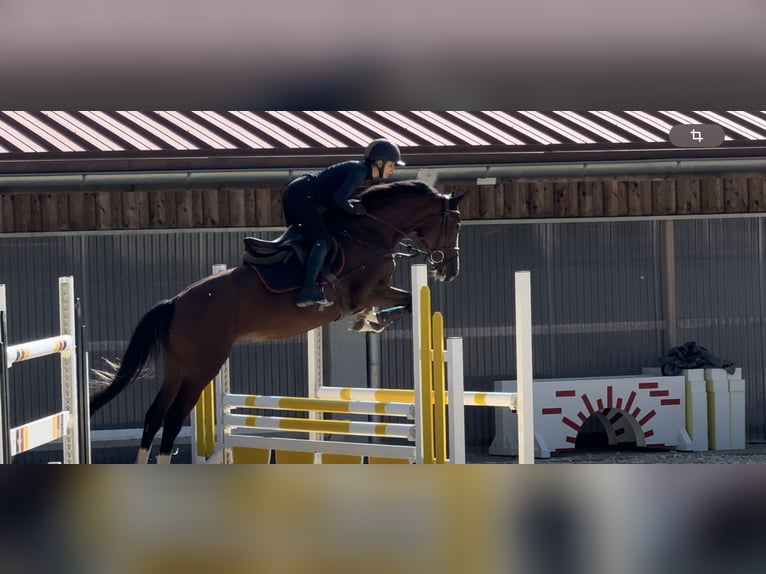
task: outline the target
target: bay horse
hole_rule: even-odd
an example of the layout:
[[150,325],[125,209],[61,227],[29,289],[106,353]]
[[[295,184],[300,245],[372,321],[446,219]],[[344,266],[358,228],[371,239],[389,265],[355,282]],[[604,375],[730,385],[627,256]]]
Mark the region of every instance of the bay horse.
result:
[[146,414],[136,463],[147,463],[152,442],[162,425],[163,431],[157,462],[169,463],[175,439],[206,385],[215,377],[236,343],[274,340],[299,334],[346,316],[366,317],[372,308],[402,308],[405,313],[411,311],[412,293],[391,285],[395,266],[395,251],[405,237],[421,244],[419,252],[427,257],[437,280],[450,281],[458,275],[460,214],[458,206],[461,197],[445,196],[423,181],[401,181],[373,186],[357,196],[368,212],[364,216],[333,213],[327,217],[328,229],[336,240],[344,262],[330,293],[325,295],[336,304],[321,309],[296,307],[293,291],[277,292],[268,289],[257,272],[246,264],[206,277],[187,287],[170,299],[160,301],[139,320],[120,363],[108,375],[108,386],[95,393],[90,404],[91,415],[113,399],[137,377],[149,360],[161,351],[163,360],[163,384]]

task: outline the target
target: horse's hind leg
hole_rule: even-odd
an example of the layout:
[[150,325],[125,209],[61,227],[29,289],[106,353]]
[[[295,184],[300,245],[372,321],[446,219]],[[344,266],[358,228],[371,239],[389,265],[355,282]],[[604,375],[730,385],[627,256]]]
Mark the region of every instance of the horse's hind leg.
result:
[[182,427],[183,423],[197,402],[204,388],[209,383],[209,379],[201,382],[190,380],[185,380],[170,407],[167,411],[164,418],[163,431],[159,454],[157,458],[158,464],[163,463],[170,463],[174,443]]
[[162,387],[145,415],[144,427],[139,450],[135,463],[140,464],[147,464],[153,440],[163,423],[163,420],[168,410],[179,392],[182,380],[180,375],[166,370]]

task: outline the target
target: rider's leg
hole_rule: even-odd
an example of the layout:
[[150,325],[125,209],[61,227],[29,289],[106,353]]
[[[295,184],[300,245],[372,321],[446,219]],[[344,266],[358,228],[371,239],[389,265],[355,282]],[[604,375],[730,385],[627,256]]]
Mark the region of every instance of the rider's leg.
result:
[[313,243],[310,254],[307,259],[303,285],[296,298],[296,305],[300,307],[305,307],[317,305],[325,306],[332,305],[332,302],[326,299],[321,291],[316,287],[316,283],[328,252],[328,243],[324,240],[318,240]]

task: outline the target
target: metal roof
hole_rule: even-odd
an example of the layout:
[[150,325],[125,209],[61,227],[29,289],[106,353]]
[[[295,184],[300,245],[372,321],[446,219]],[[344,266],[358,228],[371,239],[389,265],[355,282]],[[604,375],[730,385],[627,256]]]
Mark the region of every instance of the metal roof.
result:
[[[0,172],[3,176],[66,173],[128,173],[148,171],[315,169],[340,160],[358,157],[361,149],[373,138],[387,137],[399,144],[409,167],[428,166],[552,164],[559,162],[590,162],[701,158],[766,158],[766,111],[562,111],[0,111]],[[673,125],[718,123],[725,132],[725,142],[718,148],[674,148],[667,139]],[[7,180],[6,185],[15,185],[17,180]]]
[[548,147],[599,144],[611,147],[632,144],[665,144],[671,126],[683,123],[717,123],[723,127],[728,141],[745,142],[766,142],[766,112],[727,111],[723,112],[705,111],[684,112],[672,111],[583,111],[403,111],[331,111],[1,111],[0,116],[0,151],[2,155],[81,152],[103,153],[168,151],[345,149],[362,146],[375,137],[389,137],[405,149],[409,147],[460,147],[509,146],[518,148],[542,146]]

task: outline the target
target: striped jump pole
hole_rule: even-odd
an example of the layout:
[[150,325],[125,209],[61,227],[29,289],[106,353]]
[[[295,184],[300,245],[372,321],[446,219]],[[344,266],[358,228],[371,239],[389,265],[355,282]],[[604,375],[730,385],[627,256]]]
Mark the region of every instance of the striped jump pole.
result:
[[365,422],[359,421],[325,420],[318,420],[299,418],[252,415],[228,414],[223,416],[224,426],[230,428],[247,428],[301,432],[320,432],[324,433],[348,435],[398,438],[414,440],[414,425],[410,424]]
[[332,413],[403,417],[414,419],[415,413],[414,405],[410,403],[367,401],[292,397],[255,395],[229,394],[224,397],[223,406],[234,408],[250,408],[314,412],[318,411]]
[[[317,391],[317,397],[325,399],[370,401],[412,403],[414,399],[414,391],[410,389],[377,389],[367,388],[322,386]],[[518,394],[514,392],[495,392],[463,391],[463,402],[465,406],[504,407],[516,410],[518,402]],[[449,389],[446,394],[448,406],[451,402]],[[448,337],[447,342],[448,356],[450,339]]]

